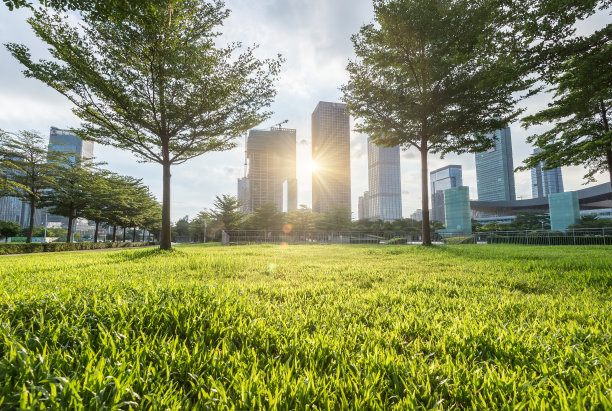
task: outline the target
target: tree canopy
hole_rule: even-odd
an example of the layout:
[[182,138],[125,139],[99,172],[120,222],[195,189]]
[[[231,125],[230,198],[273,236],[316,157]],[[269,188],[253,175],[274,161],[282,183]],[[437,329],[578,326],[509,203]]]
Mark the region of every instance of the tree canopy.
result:
[[429,153],[441,154],[483,151],[494,144],[485,134],[501,128],[521,114],[515,107],[519,97],[516,93],[529,87],[533,81],[525,79],[520,71],[515,69],[510,41],[501,23],[503,18],[497,1],[445,0],[374,0],[375,23],[365,25],[352,38],[357,59],[348,63],[349,81],[342,88],[347,108],[357,119],[356,131],[369,135],[375,144],[386,146],[399,145],[405,149],[416,148],[421,154],[422,217],[423,245],[430,245],[428,177],[427,157]]
[[53,60],[33,61],[27,46],[8,43],[8,50],[26,67],[25,75],[39,79],[64,95],[74,104],[74,112],[82,120],[81,129],[75,130],[80,137],[134,152],[141,160],[160,163],[163,169],[163,206],[161,248],[170,249],[170,167],[211,151],[227,150],[233,147],[235,138],[267,118],[271,114],[261,109],[270,105],[275,94],[273,84],[279,72],[281,58],[260,60],[255,57],[253,46],[238,54],[241,43],[232,43],[223,47],[217,45],[219,33],[215,30],[230,15],[222,1],[180,0],[156,0],[153,7],[138,7],[121,19],[100,18],[94,13],[84,13],[82,24],[76,25],[64,15],[37,9],[28,22],[38,37],[49,45]]

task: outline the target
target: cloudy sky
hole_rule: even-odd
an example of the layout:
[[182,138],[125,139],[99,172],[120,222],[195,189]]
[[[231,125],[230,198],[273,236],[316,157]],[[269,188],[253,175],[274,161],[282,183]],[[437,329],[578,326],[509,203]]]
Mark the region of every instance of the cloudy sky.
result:
[[[318,101],[340,101],[339,86],[348,80],[345,68],[348,59],[353,57],[350,36],[358,31],[359,27],[373,19],[372,0],[226,0],[226,5],[233,11],[222,29],[226,41],[242,41],[245,45],[259,44],[259,57],[269,57],[281,53],[286,60],[278,86],[278,95],[271,109],[275,115],[260,127],[265,128],[284,120],[289,120],[287,127],[297,128],[299,204],[311,205],[311,177],[309,173],[311,131],[310,116]],[[28,129],[48,134],[50,125],[62,128],[78,127],[80,121],[72,114],[70,103],[61,95],[34,79],[26,79],[21,73],[21,68],[4,47],[0,47],[0,128],[9,131]],[[206,155],[174,168],[172,182],[172,216],[174,220],[186,215],[194,216],[200,211],[210,207],[216,194],[236,194],[236,179],[243,174],[244,142],[240,140],[239,147],[231,151]],[[96,144],[94,151],[97,159],[107,163],[106,167],[116,172],[141,178],[161,198],[161,169],[160,165],[138,163],[131,153]],[[29,45],[35,58],[47,56],[45,47],[33,34],[25,21],[29,14],[26,10],[11,11],[0,5],[0,43],[17,42]],[[402,154],[403,213],[406,218],[420,206],[420,166],[416,151],[407,151]],[[351,133],[351,168],[353,215],[357,214],[357,199],[367,188],[367,154],[364,135]],[[476,179],[473,155],[447,156],[444,161],[432,155],[429,159],[430,170],[449,164],[462,164],[464,184],[470,186],[471,197],[476,199]],[[524,130],[517,124],[511,125],[515,166],[519,165],[533,150],[525,141],[527,136],[544,129],[535,128]],[[584,171],[577,167],[563,168],[565,190],[582,189]],[[577,26],[580,34],[587,34],[609,22],[610,14],[601,12]],[[529,171],[515,174],[517,198],[531,198],[531,184]],[[529,113],[545,107],[551,96],[540,95],[523,102]],[[599,176],[600,183],[606,181],[605,176]]]

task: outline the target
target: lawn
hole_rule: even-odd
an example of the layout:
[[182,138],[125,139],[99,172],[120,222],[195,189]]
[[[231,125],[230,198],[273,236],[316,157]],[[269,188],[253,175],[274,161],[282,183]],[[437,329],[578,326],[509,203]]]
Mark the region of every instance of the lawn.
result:
[[149,249],[0,257],[0,408],[114,408],[288,409],[465,408],[612,409],[612,247],[542,247],[471,245],[424,248],[417,246],[263,246],[183,246],[170,253]]

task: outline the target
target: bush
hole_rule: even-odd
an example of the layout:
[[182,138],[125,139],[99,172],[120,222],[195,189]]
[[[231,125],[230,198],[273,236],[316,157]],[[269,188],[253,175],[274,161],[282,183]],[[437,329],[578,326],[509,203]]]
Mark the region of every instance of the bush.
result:
[[105,242],[95,243],[91,242],[71,243],[57,243],[32,243],[28,244],[24,243],[16,243],[0,244],[0,255],[13,254],[22,254],[42,252],[55,252],[66,251],[89,250],[101,249],[118,248],[143,247],[142,246],[152,245],[152,243],[144,242]]

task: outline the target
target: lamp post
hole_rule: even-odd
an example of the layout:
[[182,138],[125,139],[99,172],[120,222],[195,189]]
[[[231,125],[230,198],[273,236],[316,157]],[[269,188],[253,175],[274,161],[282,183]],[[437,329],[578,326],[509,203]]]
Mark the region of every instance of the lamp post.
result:
[[46,209],[45,211],[45,215],[44,232],[44,236],[43,242],[47,243],[46,242],[47,220],[48,213]]
[[206,236],[207,226],[207,222],[204,218],[204,230],[203,243],[206,243]]

